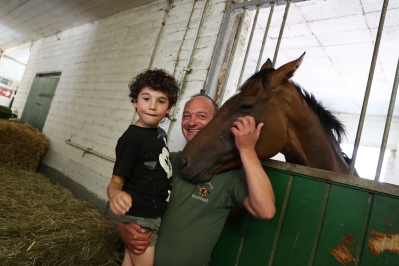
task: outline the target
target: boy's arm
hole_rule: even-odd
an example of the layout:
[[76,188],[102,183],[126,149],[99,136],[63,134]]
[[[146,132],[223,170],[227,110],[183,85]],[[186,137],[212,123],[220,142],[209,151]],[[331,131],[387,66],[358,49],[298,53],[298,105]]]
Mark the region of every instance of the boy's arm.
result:
[[107,193],[110,200],[110,207],[113,213],[117,215],[121,215],[126,213],[130,208],[132,204],[132,199],[130,195],[122,190],[125,178],[123,176],[117,175],[113,175],[109,185],[108,185],[107,189]]
[[259,161],[255,149],[255,145],[259,137],[260,131],[264,123],[260,123],[256,128],[254,118],[247,116],[245,117],[239,117],[233,124],[231,130],[235,137],[236,146],[240,154],[241,159],[245,172],[249,194],[244,203],[245,208],[254,216],[261,219],[272,219],[276,211],[275,206],[275,200],[273,188],[267,175]]

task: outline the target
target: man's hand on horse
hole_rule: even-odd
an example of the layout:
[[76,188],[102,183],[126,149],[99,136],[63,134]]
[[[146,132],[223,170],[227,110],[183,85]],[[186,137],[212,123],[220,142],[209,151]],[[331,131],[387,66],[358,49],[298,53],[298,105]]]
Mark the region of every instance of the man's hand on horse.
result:
[[240,117],[232,124],[231,131],[235,137],[235,142],[237,149],[241,152],[250,151],[254,150],[255,145],[259,137],[261,129],[264,124],[260,122],[256,127],[255,119],[250,116]]
[[150,243],[152,239],[153,235],[152,230],[144,234],[145,230],[137,224],[132,222],[133,223],[127,223],[119,222],[118,227],[118,233],[120,237],[128,249],[134,253],[138,255],[143,254]]

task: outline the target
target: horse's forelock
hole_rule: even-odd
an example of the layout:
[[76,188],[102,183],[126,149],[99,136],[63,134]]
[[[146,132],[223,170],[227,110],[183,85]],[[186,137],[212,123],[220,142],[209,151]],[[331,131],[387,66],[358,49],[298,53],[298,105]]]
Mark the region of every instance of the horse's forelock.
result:
[[[335,144],[336,142],[341,143],[342,137],[346,137],[346,132],[345,127],[333,114],[324,107],[322,103],[316,100],[313,94],[310,93],[305,90],[298,84],[291,80],[290,81],[302,96],[316,114],[326,131],[332,144]],[[334,135],[335,132],[336,138]]]
[[267,76],[273,71],[275,71],[275,69],[274,68],[264,68],[266,69],[261,69],[261,70],[255,73],[250,77],[240,86],[239,90],[240,90],[249,82],[253,80],[261,78],[262,80],[262,84],[265,84],[267,80]]

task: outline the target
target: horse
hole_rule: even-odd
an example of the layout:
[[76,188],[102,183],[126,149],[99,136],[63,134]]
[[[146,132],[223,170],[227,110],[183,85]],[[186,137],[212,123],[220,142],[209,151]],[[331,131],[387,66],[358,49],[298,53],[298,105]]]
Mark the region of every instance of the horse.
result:
[[233,123],[239,116],[254,116],[256,124],[263,122],[264,126],[261,131],[255,149],[260,160],[271,158],[280,152],[285,156],[286,162],[345,174],[349,172],[350,159],[342,151],[339,144],[346,134],[344,125],[311,94],[303,89],[291,79],[304,60],[305,52],[299,58],[285,64],[277,69],[273,69],[273,64],[268,58],[259,71],[246,80],[240,88],[239,93],[233,96],[224,103],[211,121],[186,145],[181,154],[179,165],[182,175],[188,180],[194,183],[207,182],[214,174],[242,166],[239,154],[235,144],[234,136],[230,130]]

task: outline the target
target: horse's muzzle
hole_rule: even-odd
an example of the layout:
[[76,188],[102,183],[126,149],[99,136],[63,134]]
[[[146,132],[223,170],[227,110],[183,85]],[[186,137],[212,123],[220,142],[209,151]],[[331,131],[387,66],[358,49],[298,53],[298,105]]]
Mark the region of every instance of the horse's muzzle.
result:
[[180,157],[179,166],[180,172],[183,177],[193,183],[196,183],[208,181],[208,173],[209,167],[204,168],[200,170],[199,169],[195,169],[192,164],[190,165],[187,157],[183,156]]

